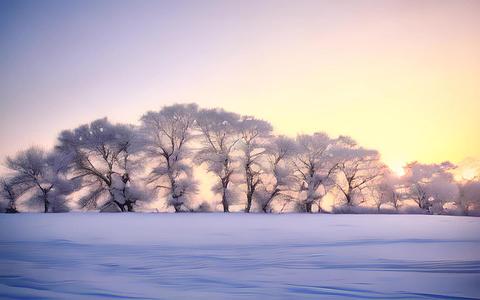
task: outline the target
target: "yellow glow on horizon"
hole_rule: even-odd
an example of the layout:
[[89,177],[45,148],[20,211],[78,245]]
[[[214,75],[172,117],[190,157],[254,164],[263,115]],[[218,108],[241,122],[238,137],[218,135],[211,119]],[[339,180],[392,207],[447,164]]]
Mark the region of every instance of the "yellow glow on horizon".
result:
[[[480,51],[480,38],[473,38],[472,28],[449,27],[438,18],[430,28],[432,35],[413,30],[424,25],[424,19],[420,17],[409,22],[412,31],[386,23],[387,30],[378,24],[365,25],[362,32],[352,35],[350,29],[322,37],[331,42],[327,46],[319,40],[317,31],[296,37],[294,43],[273,46],[265,45],[263,51],[270,54],[245,64],[235,66],[215,75],[214,86],[208,77],[200,85],[198,94],[207,95],[211,106],[222,106],[229,110],[257,116],[272,122],[278,133],[291,135],[324,131],[332,136],[349,135],[365,147],[378,149],[386,162],[401,162],[419,161],[423,163],[438,163],[448,160],[457,163],[468,157],[480,159],[480,122],[478,115],[480,108],[480,60],[475,52]],[[440,28],[451,34],[460,33],[452,43]],[[371,43],[360,43],[362,38],[368,39]],[[235,83],[230,82],[227,78],[235,78]]]
[[468,168],[462,171],[462,177],[467,180],[469,180],[473,179],[476,175],[476,170],[471,168]]
[[404,175],[405,175],[404,164],[402,163],[396,163],[389,166],[392,171],[398,176],[400,177]]

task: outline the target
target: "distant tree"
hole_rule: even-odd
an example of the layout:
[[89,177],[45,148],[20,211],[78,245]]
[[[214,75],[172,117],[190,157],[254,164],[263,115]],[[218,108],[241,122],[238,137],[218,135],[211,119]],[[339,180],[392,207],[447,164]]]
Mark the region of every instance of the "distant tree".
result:
[[480,177],[465,181],[459,184],[459,196],[456,202],[457,206],[462,210],[463,214],[470,215],[472,211],[480,212]]
[[321,211],[320,202],[333,182],[333,177],[337,164],[333,158],[331,152],[334,141],[324,133],[315,133],[312,135],[299,135],[296,140],[297,142],[297,149],[293,162],[295,174],[300,184],[300,209],[306,212],[312,212],[312,206],[316,201]]
[[48,153],[37,147],[32,147],[24,151],[19,152],[16,156],[7,158],[6,163],[7,168],[11,171],[11,177],[9,182],[4,184],[4,190],[12,201],[21,194],[28,194],[27,205],[34,205],[38,202],[42,203],[44,213],[68,211],[68,207],[66,206],[64,197],[70,190],[70,184],[60,175],[66,166],[65,161],[65,157],[55,152]]
[[385,167],[381,162],[379,153],[374,150],[365,149],[358,146],[356,142],[349,137],[342,136],[337,141],[335,152],[335,156],[338,161],[337,167],[338,171],[338,175],[336,179],[336,185],[344,197],[345,203],[348,208],[366,201],[365,193],[370,188],[375,185],[384,173]]
[[17,213],[18,211],[16,205],[17,198],[19,197],[23,190],[19,186],[14,184],[10,178],[0,178],[0,199],[2,202],[2,206],[6,213]]
[[402,197],[400,189],[401,189],[401,185],[400,178],[396,175],[391,172],[391,170],[387,170],[383,175],[375,188],[378,194],[376,195],[375,202],[379,211],[382,204],[389,204],[398,212],[399,209],[402,203]]
[[79,200],[80,207],[90,209],[97,208],[101,203],[101,207],[113,206],[120,211],[133,211],[135,203],[140,198],[135,189],[131,189],[131,173],[130,175],[132,142],[134,138],[134,129],[128,125],[114,125],[105,118],[81,126],[73,130],[65,130],[59,136],[56,150],[69,158],[68,171],[72,181],[77,183],[77,190],[81,190],[85,194]]
[[248,213],[250,212],[254,196],[256,193],[257,188],[261,182],[261,177],[264,171],[264,167],[262,161],[266,153],[266,144],[273,129],[270,123],[251,117],[247,116],[242,118],[239,124],[239,129],[241,137],[238,149],[242,152],[240,159],[242,167],[244,170],[244,180],[246,188],[246,203],[245,212]]
[[200,165],[206,165],[207,171],[213,174],[218,178],[218,183],[211,189],[215,193],[220,194],[222,198],[221,202],[223,207],[224,212],[229,212],[229,207],[233,197],[229,189],[229,184],[231,183],[232,177],[235,171],[233,154],[236,146],[241,137],[239,130],[239,125],[240,115],[219,109],[203,109],[198,112],[196,126],[200,133],[200,148],[196,156],[196,162]]
[[411,162],[405,167],[406,173],[403,177],[406,190],[406,198],[413,200],[418,206],[418,207],[426,212],[433,213],[442,212],[444,203],[448,201],[454,201],[458,195],[458,188],[454,181],[453,175],[451,172],[457,167],[449,162],[444,162],[440,164],[423,164],[416,162]]
[[154,160],[153,168],[148,176],[148,183],[154,185],[155,189],[163,191],[167,196],[167,200],[168,204],[173,206],[176,212],[184,210],[189,197],[197,192],[197,183],[193,178],[191,163],[188,161],[192,154],[188,144],[192,139],[192,128],[194,124],[197,112],[196,104],[178,105],[167,106],[163,108],[158,112],[148,112],[142,116],[141,120],[142,124],[140,130],[142,134],[143,149],[148,160]]
[[292,192],[294,189],[295,179],[293,175],[293,166],[290,159],[295,155],[297,148],[294,140],[284,136],[280,136],[272,139],[266,146],[266,171],[263,175],[263,188],[259,193],[257,200],[263,212],[268,213],[272,208],[272,204],[278,199],[288,202],[293,199]]

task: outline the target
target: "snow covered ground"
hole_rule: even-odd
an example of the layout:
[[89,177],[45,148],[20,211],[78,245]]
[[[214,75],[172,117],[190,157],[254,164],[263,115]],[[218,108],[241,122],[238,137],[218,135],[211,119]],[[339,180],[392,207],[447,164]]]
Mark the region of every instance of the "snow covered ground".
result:
[[0,298],[71,299],[111,298],[140,299],[295,299],[303,298],[346,299],[356,298],[373,299],[480,299],[480,218],[410,215],[308,215],[304,214],[274,215],[250,214],[128,214],[70,213],[66,214],[36,214],[0,215]]

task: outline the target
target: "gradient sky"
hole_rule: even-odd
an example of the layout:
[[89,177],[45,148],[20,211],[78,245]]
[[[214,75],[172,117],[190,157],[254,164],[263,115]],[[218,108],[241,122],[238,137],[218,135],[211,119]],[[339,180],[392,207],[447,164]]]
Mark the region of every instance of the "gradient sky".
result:
[[176,102],[195,102],[205,107],[219,106],[244,114],[251,114],[271,121],[279,133],[293,134],[325,131],[332,135],[344,134],[352,136],[362,144],[379,150],[388,164],[395,167],[407,161],[438,162],[445,160],[459,162],[468,157],[480,159],[480,1],[157,1],[0,1],[0,158],[31,145],[52,146],[58,132],[106,115],[112,120],[135,123],[143,112]]

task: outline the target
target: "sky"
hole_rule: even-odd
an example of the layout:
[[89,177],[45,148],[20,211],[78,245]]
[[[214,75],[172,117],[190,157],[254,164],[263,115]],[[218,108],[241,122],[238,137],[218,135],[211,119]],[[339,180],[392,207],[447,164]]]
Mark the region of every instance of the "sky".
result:
[[413,160],[430,163],[448,160],[457,163],[480,160],[480,1],[355,1],[249,1],[14,1],[0,0],[0,159],[32,145],[52,147],[59,132],[104,116],[116,122],[136,123],[143,112],[174,103],[195,102],[204,107],[219,107],[271,121],[277,133],[292,135],[324,131],[333,136],[350,135],[362,145],[379,150],[385,162],[394,168]]

